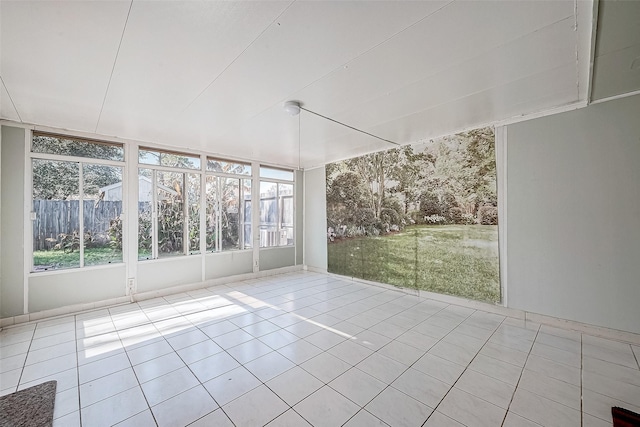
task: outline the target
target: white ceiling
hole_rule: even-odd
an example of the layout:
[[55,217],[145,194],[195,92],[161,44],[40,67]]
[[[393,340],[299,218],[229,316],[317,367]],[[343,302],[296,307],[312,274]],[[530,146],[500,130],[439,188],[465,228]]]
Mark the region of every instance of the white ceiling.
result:
[[284,100],[298,100],[308,109],[401,144],[413,142],[582,101],[588,96],[593,1],[161,1],[0,1],[1,72],[0,117],[33,124],[169,145],[281,165],[308,167],[393,146],[305,112],[293,118],[281,110]]

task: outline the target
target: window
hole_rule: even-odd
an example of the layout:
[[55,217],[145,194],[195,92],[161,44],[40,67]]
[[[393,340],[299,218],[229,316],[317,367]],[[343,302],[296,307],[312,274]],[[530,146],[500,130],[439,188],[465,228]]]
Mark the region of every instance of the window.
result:
[[246,163],[233,162],[215,158],[207,158],[207,171],[240,175],[251,175],[251,165]]
[[50,134],[34,133],[32,140],[31,170],[32,174],[32,222],[33,272],[116,263],[122,262],[123,165],[124,147],[120,144],[80,139]]
[[179,168],[194,169],[201,169],[200,157],[182,153],[168,151],[161,151],[153,149],[141,147],[139,150],[139,163],[144,164]]
[[207,175],[206,180],[206,194],[207,198],[206,209],[206,221],[207,251],[220,251],[246,249],[251,247],[251,180],[243,178],[224,176]]
[[260,172],[260,247],[285,246],[290,246],[294,244],[294,234],[293,230],[294,224],[294,188],[293,183],[281,182],[279,181],[293,181],[293,171],[261,167]]
[[188,155],[140,148],[139,153],[139,163],[159,166],[159,168],[147,167],[139,168],[138,185],[139,191],[138,214],[139,231],[138,240],[138,259],[142,260],[200,253],[200,199],[201,173],[186,172],[178,168],[200,168],[200,158]]

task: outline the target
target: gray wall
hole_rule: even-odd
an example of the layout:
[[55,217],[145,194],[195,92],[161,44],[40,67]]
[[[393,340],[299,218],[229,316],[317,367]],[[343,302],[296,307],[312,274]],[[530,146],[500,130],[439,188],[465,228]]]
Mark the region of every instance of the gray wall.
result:
[[287,267],[295,265],[295,247],[273,247],[271,248],[265,248],[260,250],[260,271],[269,270],[278,268]]
[[202,257],[198,255],[193,256],[182,256],[157,260],[152,260],[139,262],[137,268],[137,292],[146,292],[165,288],[180,285],[197,283],[202,281]]
[[25,133],[24,129],[6,126],[2,126],[1,135],[1,192],[2,199],[0,216],[1,220],[1,238],[0,242],[2,255],[0,273],[0,317],[8,317],[23,314],[24,308],[24,208],[24,191]]
[[325,168],[321,167],[314,169],[305,171],[304,189],[306,198],[305,203],[305,216],[304,220],[305,236],[304,249],[306,266],[313,267],[325,271],[327,270],[327,240],[326,209],[326,187]]
[[296,205],[295,212],[295,242],[296,248],[295,265],[302,265],[304,262],[303,258],[304,232],[304,171],[295,171],[295,201]]
[[230,251],[218,253],[207,254],[205,257],[205,279],[207,280],[249,273],[253,272],[253,250],[245,250],[243,251]]
[[48,273],[32,274],[29,279],[29,312],[35,312],[70,305],[105,300],[124,296],[126,283],[125,276],[125,265],[121,264],[97,269],[77,269]]
[[640,173],[640,95],[590,106],[587,108],[511,125],[507,129],[507,248],[508,306],[567,319],[633,332],[640,333]]

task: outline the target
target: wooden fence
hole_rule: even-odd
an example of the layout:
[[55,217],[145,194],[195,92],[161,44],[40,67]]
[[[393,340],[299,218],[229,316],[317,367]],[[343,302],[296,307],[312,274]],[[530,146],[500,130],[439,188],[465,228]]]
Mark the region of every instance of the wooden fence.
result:
[[[36,218],[33,222],[33,250],[40,250],[51,249],[56,243],[60,234],[71,234],[79,231],[80,226],[79,215],[79,200],[33,200],[33,209]],[[122,212],[122,201],[101,201],[96,205],[94,200],[85,200],[83,206],[85,232],[89,232],[99,240],[103,240],[106,244],[108,240],[108,230],[110,226],[110,221],[120,216]]]

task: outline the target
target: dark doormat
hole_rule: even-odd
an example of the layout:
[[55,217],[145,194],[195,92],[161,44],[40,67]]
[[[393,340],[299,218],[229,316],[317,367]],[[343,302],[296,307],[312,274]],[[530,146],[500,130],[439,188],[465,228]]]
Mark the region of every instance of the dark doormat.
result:
[[0,397],[0,427],[50,427],[53,423],[54,406],[56,393],[57,381],[50,381],[31,387]]
[[638,414],[626,409],[618,407],[612,407],[613,427],[640,427],[640,414]]

